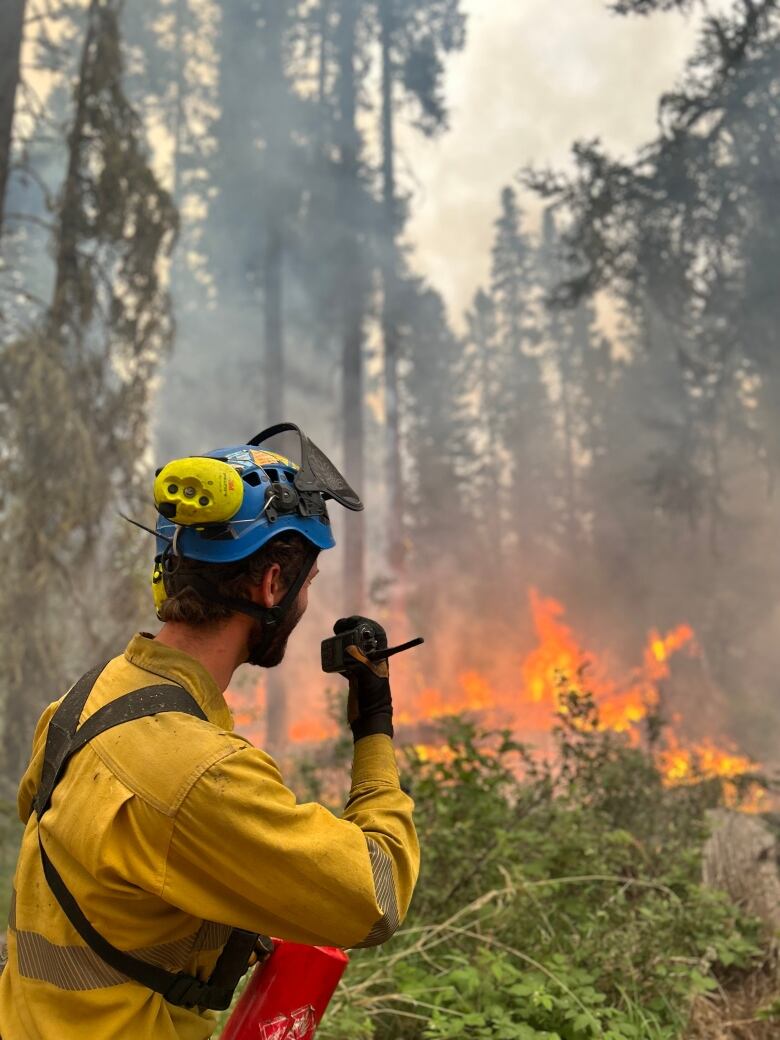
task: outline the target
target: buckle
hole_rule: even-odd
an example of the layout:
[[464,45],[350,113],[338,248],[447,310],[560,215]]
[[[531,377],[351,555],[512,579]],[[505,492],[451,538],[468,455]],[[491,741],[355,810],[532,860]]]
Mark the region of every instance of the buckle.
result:
[[234,991],[228,987],[211,985],[203,982],[194,976],[182,972],[177,974],[169,987],[163,994],[165,1000],[177,1006],[188,1007],[204,1007],[214,1010],[226,1010],[230,1005]]
[[171,984],[163,995],[166,1001],[178,1006],[188,1007],[201,1005],[205,1007],[207,985],[197,978],[186,973],[178,973]]

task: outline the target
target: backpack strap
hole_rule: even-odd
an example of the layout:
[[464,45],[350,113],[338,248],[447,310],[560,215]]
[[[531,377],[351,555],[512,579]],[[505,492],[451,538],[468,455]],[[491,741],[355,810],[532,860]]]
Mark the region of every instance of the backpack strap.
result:
[[49,723],[47,734],[40,784],[34,802],[34,807],[39,819],[45,809],[49,804],[54,785],[61,772],[68,747],[78,726],[78,722],[92,688],[105,667],[105,663],[93,669],[81,677],[63,699]]
[[209,979],[205,982],[185,972],[171,972],[135,957],[115,947],[91,925],[45,851],[40,831],[40,821],[50,806],[53,790],[70,758],[96,736],[120,724],[165,712],[180,712],[206,720],[206,715],[191,695],[182,686],[167,684],[151,686],[123,695],[100,708],[79,727],[78,722],[89,695],[104,666],[100,666],[81,678],[62,701],[49,724],[40,785],[35,801],[38,824],[38,838],[43,870],[48,884],[69,921],[86,944],[116,971],[160,994],[170,1003],[186,1007],[203,1007],[221,1011],[229,1007],[234,991],[258,940],[258,935],[241,929],[233,929]]

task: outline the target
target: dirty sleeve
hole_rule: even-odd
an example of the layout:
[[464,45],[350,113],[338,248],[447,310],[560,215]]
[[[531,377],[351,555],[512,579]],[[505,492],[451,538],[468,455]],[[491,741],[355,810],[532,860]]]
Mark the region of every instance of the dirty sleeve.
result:
[[401,790],[392,741],[379,733],[356,742],[350,796],[340,817],[317,803],[300,803],[286,786],[272,757],[249,745],[230,751],[195,781],[178,808],[166,859],[162,898],[185,911],[207,919],[307,944],[349,947],[382,943],[395,931],[408,910],[419,868],[419,847],[412,819],[413,801]]

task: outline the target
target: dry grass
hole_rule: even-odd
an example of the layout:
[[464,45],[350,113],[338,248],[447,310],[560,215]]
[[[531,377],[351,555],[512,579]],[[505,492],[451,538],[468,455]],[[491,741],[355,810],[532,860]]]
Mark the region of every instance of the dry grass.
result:
[[780,1035],[780,1020],[767,1021],[757,1017],[759,1011],[780,999],[780,986],[777,964],[768,963],[760,969],[742,977],[721,991],[698,998],[694,1004],[685,1040],[776,1040]]

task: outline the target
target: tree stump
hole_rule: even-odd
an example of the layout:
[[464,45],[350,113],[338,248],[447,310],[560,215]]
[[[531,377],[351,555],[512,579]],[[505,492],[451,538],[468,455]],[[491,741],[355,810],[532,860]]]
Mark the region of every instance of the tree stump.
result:
[[734,903],[763,922],[768,937],[773,939],[780,930],[780,845],[777,836],[761,818],[730,810],[718,809],[709,814],[713,830],[703,849],[703,881],[706,886],[726,892]]

